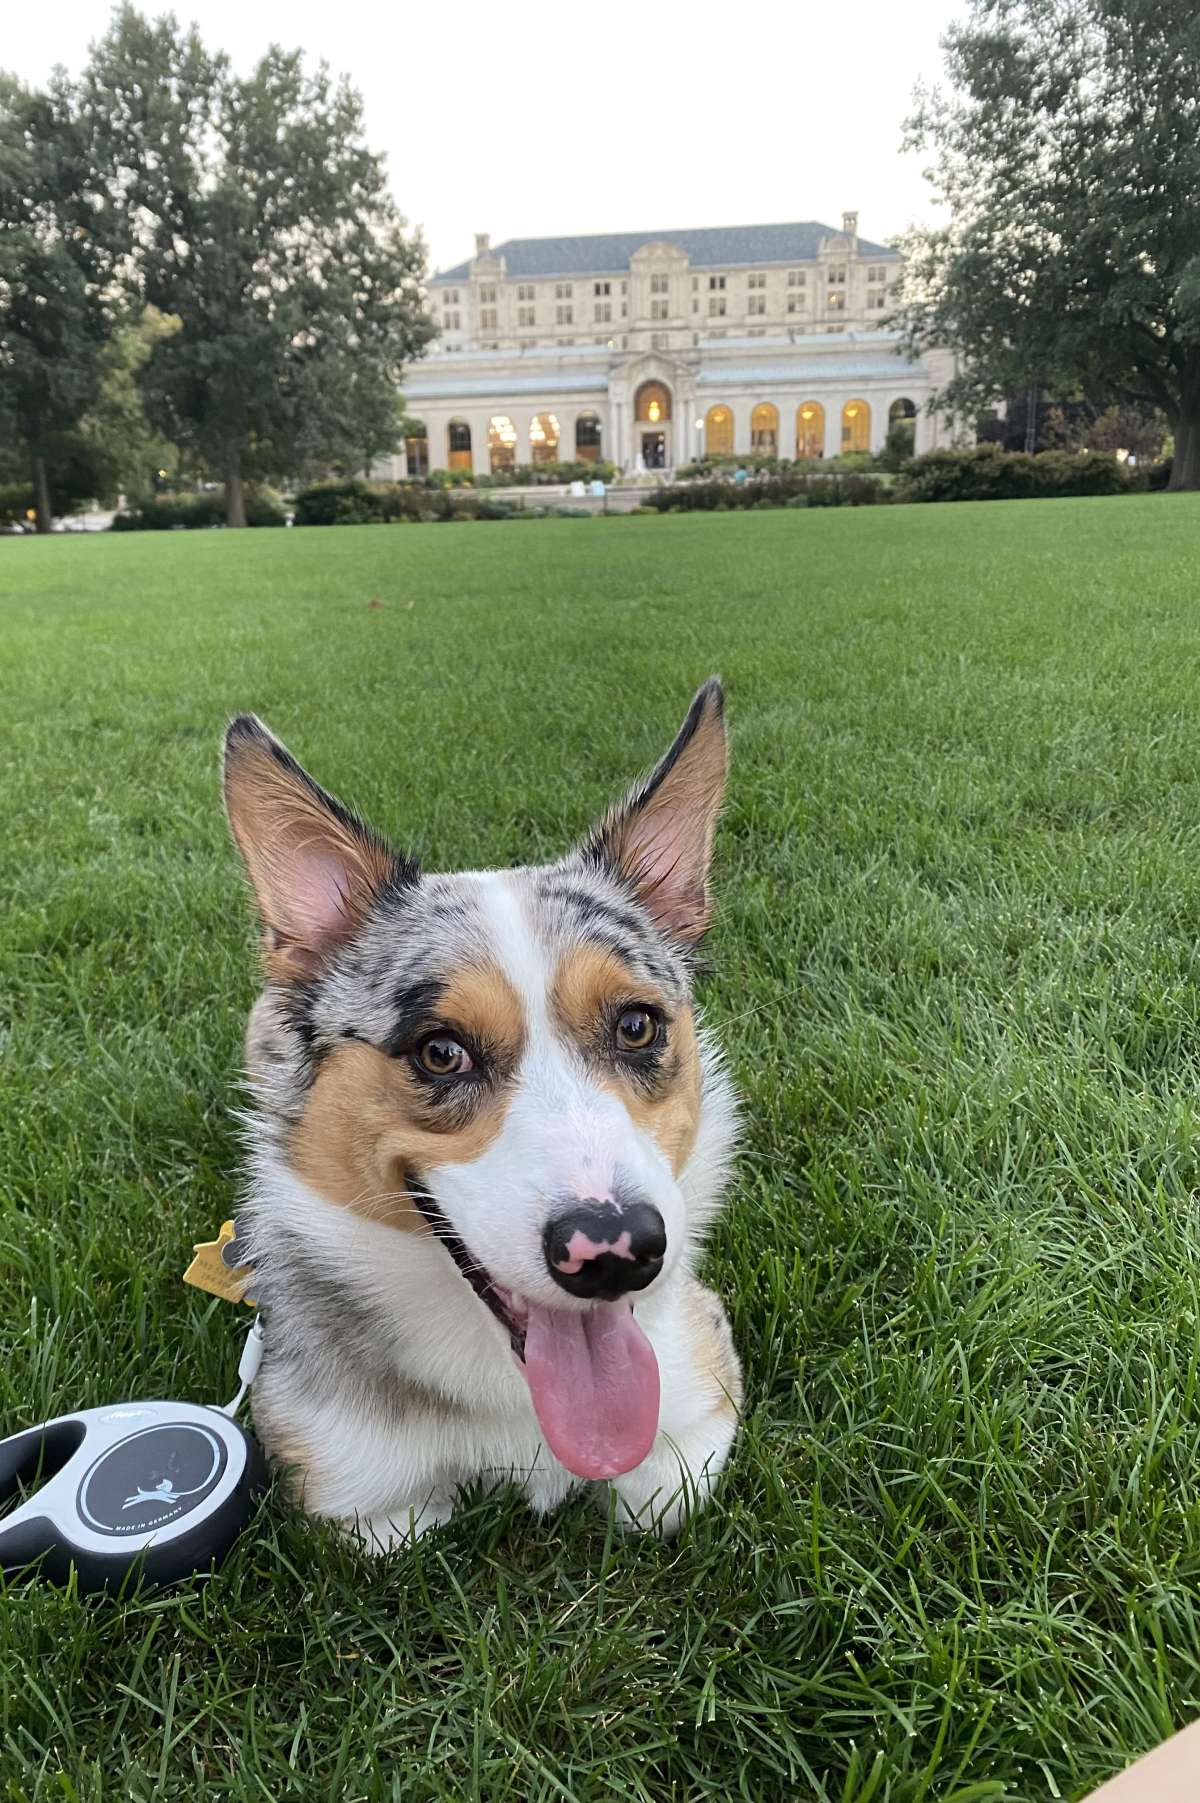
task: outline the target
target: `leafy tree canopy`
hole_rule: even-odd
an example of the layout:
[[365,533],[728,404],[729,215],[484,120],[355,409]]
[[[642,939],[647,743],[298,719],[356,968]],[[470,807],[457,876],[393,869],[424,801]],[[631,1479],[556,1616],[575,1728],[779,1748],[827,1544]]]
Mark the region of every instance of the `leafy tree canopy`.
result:
[[973,414],[998,397],[1033,386],[1055,393],[1083,392],[1095,401],[1162,410],[1176,435],[1172,487],[1200,487],[1200,11],[1177,0],[971,0],[969,16],[944,39],[949,88],[919,93],[909,140],[931,156],[930,176],[951,217],[945,226],[910,233],[902,246],[908,261],[896,317],[913,351],[938,343],[956,352],[958,372],[942,399]]

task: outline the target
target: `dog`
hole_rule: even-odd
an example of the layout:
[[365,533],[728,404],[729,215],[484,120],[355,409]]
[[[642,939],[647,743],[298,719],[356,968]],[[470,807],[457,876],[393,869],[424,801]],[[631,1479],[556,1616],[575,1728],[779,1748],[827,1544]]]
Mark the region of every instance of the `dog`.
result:
[[705,1232],[719,1208],[736,1134],[736,1099],[713,1038],[696,1022],[691,957],[711,918],[709,866],[728,765],[723,690],[715,677],[700,689],[670,750],[579,846],[552,865],[451,874],[424,873],[318,785],[254,715],[234,719],[224,739],[225,807],[261,918],[265,983],[246,1030],[250,1184],[240,1218],[266,1332],[266,1354],[252,1393],[255,1430],[309,1513],[334,1520],[376,1552],[448,1520],[463,1486],[516,1483],[539,1515],[584,1483],[616,1492],[619,1522],[668,1534],[708,1495],[735,1442],[743,1376],[722,1302],[693,1275]]

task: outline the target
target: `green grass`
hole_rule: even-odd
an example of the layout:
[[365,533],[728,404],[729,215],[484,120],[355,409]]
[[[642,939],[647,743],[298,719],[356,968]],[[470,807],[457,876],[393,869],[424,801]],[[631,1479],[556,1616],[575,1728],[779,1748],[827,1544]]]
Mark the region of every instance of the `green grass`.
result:
[[432,866],[526,860],[554,852],[668,740],[696,683],[716,667],[729,684],[735,771],[720,847],[722,910],[702,991],[747,1101],[746,1149],[708,1268],[730,1304],[749,1379],[746,1430],[719,1503],[672,1547],[619,1540],[586,1502],[541,1525],[510,1500],[476,1500],[411,1553],[372,1565],[272,1496],[216,1581],[120,1606],[17,1585],[0,1598],[0,1798],[530,1800],[812,1799],[856,1803],[1074,1798],[1200,1708],[1200,1117],[1200,742],[1197,500],[1141,499],[510,525],[24,541],[0,543],[0,687],[5,914],[0,930],[0,1425],[139,1393],[223,1399],[234,1387],[240,1316],[179,1284],[190,1248],[229,1212],[237,1181],[238,1038],[254,984],[250,921],[216,796],[216,740],[229,712],[259,710],[318,774]]

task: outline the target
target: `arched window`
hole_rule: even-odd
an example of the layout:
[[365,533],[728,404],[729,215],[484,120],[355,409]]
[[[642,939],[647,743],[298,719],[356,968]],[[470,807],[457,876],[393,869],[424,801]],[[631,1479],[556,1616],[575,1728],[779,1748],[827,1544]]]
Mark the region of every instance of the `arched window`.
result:
[[601,459],[602,445],[601,425],[598,416],[593,412],[588,411],[580,414],[577,418],[575,428],[575,456],[577,461],[596,462]]
[[410,429],[404,440],[407,472],[410,477],[423,478],[428,475],[429,465],[429,456],[427,432],[423,423],[418,421],[409,421]]
[[671,397],[669,389],[659,381],[646,381],[639,389],[635,398],[635,417],[638,422],[647,422],[653,425],[659,425],[671,419]]
[[531,460],[534,465],[553,463],[558,460],[560,435],[558,418],[552,413],[541,413],[534,416],[530,426]]
[[915,448],[916,407],[914,402],[905,396],[893,401],[889,409],[888,445],[890,450],[906,456],[912,455]]
[[857,399],[846,402],[842,412],[841,448],[843,452],[867,452],[870,446],[870,406],[864,401]]
[[473,467],[471,428],[466,421],[453,420],[447,426],[447,468],[452,471],[471,471]]
[[499,415],[491,418],[488,431],[488,443],[490,468],[492,474],[513,469],[516,464],[517,431],[508,415]]
[[825,410],[820,402],[808,401],[800,404],[797,410],[796,423],[796,458],[805,460],[818,459],[824,456],[825,430]]
[[731,409],[722,405],[716,405],[709,409],[705,421],[705,451],[707,456],[729,456],[733,454],[734,444],[734,423]]
[[779,413],[772,403],[760,403],[754,407],[751,418],[751,451],[758,455],[773,457],[777,455],[778,443]]

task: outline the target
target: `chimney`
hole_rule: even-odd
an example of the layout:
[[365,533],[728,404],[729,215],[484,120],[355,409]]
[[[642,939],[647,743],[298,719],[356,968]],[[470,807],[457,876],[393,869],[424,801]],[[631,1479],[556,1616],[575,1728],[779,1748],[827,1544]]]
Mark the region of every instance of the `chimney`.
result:
[[475,233],[475,257],[480,257],[488,253],[490,249],[490,233]]
[[842,228],[843,234],[852,239],[856,237],[858,226],[858,211],[844,211],[842,218]]

